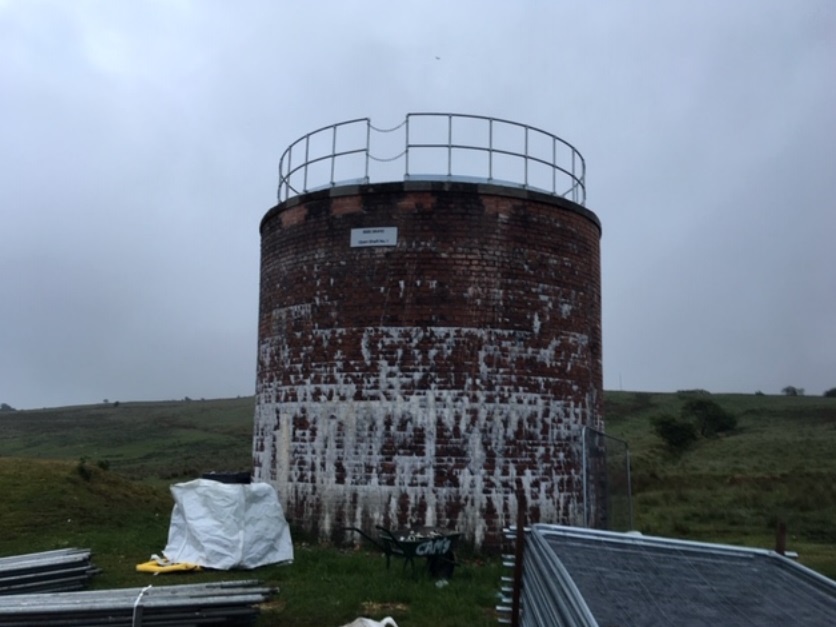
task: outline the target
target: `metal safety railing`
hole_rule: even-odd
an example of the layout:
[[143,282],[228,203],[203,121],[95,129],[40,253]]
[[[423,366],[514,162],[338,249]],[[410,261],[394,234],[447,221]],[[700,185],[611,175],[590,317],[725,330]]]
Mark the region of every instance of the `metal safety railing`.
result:
[[278,200],[282,203],[291,197],[319,189],[344,185],[405,180],[448,180],[490,183],[526,188],[565,198],[581,205],[585,205],[585,160],[576,148],[559,137],[535,127],[493,117],[445,113],[409,113],[403,122],[392,128],[384,129],[373,126],[369,118],[359,118],[323,127],[299,138],[286,149],[280,158]]

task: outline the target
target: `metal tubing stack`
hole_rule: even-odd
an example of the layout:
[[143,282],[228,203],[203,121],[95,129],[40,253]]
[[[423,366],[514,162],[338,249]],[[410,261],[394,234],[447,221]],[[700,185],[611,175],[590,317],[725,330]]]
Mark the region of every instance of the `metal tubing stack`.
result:
[[106,625],[110,627],[131,627],[223,625],[238,627],[254,625],[259,612],[258,605],[267,601],[276,590],[261,586],[258,581],[247,580],[197,584],[59,593],[14,595],[0,598],[0,623],[6,627],[97,627]]
[[57,592],[81,590],[85,587],[94,574],[100,571],[91,564],[91,552],[87,549],[69,548],[0,558],[0,595],[10,595],[40,592]]

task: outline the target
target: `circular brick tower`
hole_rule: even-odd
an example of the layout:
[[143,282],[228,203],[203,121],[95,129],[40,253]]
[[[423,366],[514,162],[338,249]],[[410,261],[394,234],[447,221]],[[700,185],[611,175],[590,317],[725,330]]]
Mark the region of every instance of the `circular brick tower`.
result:
[[444,114],[410,114],[399,127],[381,131],[364,118],[320,129],[295,142],[281,157],[279,203],[263,217],[256,403],[253,453],[255,478],[275,485],[290,522],[324,538],[341,541],[344,528],[433,526],[460,530],[471,544],[491,548],[499,545],[502,527],[515,523],[518,495],[524,492],[529,521],[583,524],[595,504],[584,476],[581,436],[584,426],[602,430],[602,388],[599,221],[584,205],[584,163],[578,151],[558,138],[532,127],[490,118]]

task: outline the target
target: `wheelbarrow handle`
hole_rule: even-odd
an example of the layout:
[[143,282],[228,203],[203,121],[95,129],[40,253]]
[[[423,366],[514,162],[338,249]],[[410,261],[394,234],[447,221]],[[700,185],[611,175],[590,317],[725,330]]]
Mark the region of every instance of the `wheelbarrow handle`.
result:
[[387,551],[386,547],[375,539],[370,536],[360,529],[353,527],[344,527],[343,529],[347,531],[352,531],[360,534],[364,538],[370,542],[380,550],[386,553]]

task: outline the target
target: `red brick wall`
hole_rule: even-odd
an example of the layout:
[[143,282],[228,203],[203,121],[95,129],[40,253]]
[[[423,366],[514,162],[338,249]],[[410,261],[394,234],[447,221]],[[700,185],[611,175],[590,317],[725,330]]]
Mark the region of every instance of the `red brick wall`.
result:
[[[476,546],[496,547],[503,526],[515,523],[517,490],[525,490],[530,519],[581,525],[583,502],[580,436],[583,425],[601,428],[602,393],[599,222],[592,212],[562,199],[512,188],[461,183],[405,182],[327,190],[300,196],[270,210],[263,220],[258,374],[254,442],[255,477],[275,484],[290,520],[326,538],[340,540],[342,527],[434,525],[457,528]],[[396,247],[350,248],[351,228],[398,227]]]

